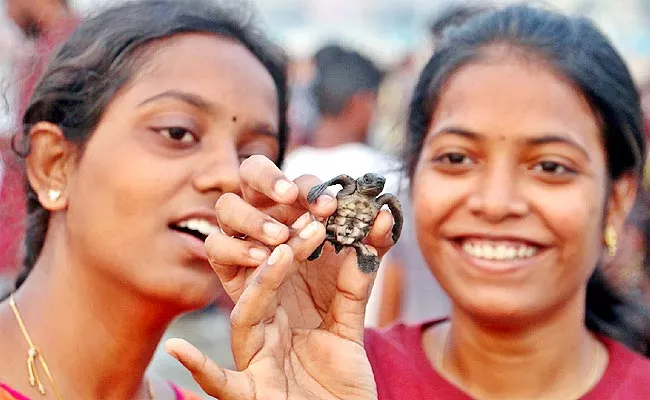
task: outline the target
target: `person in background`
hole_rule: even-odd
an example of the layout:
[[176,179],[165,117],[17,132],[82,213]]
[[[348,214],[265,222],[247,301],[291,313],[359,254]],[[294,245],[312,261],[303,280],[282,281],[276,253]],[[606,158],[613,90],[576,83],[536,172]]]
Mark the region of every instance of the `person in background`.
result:
[[[346,174],[355,178],[369,172],[381,173],[386,179],[384,192],[399,194],[404,183],[401,164],[398,159],[375,148],[369,142],[370,132],[377,105],[377,91],[382,81],[383,74],[379,67],[369,58],[354,50],[348,49],[337,44],[328,44],[317,51],[313,57],[316,71],[314,82],[311,84],[314,102],[317,107],[319,117],[305,145],[298,147],[288,154],[283,169],[287,176],[293,178],[305,173],[314,175],[325,181],[341,174]],[[368,310],[366,323],[370,326],[378,326],[380,309],[378,303],[381,296],[380,289],[373,293]],[[404,225],[409,226],[408,218]]]
[[[240,192],[239,163],[256,153],[281,164],[287,144],[287,81],[285,53],[266,39],[245,9],[221,7],[208,0],[141,0],[116,5],[86,19],[53,54],[33,92],[22,119],[23,131],[15,138],[16,150],[24,159],[28,205],[26,222],[25,257],[15,288],[0,304],[0,396],[21,400],[54,399],[194,399],[199,397],[167,379],[160,379],[148,370],[155,351],[170,323],[184,313],[206,308],[223,290],[206,257],[203,239],[218,228],[213,209],[219,197]],[[249,256],[263,260],[270,252],[262,249]],[[228,339],[220,347],[230,355]]]
[[[17,86],[16,115],[23,115],[34,88],[43,71],[49,57],[54,50],[78,25],[79,18],[66,0],[5,0],[5,9],[7,16],[19,29],[25,41],[24,50],[18,53],[18,58],[13,61],[13,81]],[[18,272],[15,267],[24,256],[20,244],[23,238],[26,200],[24,193],[24,177],[21,172],[23,167],[20,160],[13,156],[11,138],[12,134],[0,136],[0,160],[4,165],[4,173],[0,180],[0,253],[0,280],[8,281],[13,279]],[[14,129],[20,131],[22,128],[17,120]]]

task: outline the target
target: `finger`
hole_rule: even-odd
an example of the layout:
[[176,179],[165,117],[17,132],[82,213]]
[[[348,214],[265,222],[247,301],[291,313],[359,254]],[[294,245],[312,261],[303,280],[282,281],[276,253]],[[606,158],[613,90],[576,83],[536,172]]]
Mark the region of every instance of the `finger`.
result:
[[220,227],[226,235],[240,234],[244,234],[269,245],[274,246],[284,242],[289,238],[289,230],[286,226],[250,204],[234,193],[226,193],[219,197],[215,206],[216,216]]
[[233,302],[237,302],[246,284],[246,279],[252,269],[258,267],[268,256],[271,251],[261,243],[250,240],[242,240],[233,238],[226,236],[219,232],[208,235],[204,245],[210,265],[219,278],[224,289]]
[[376,249],[380,258],[394,245],[392,237],[392,229],[394,221],[391,213],[387,210],[380,210],[366,239],[365,242]]
[[192,375],[194,379],[208,395],[222,400],[247,399],[252,399],[254,396],[254,388],[245,373],[232,371],[221,368],[203,353],[186,341],[182,339],[173,338],[165,341],[165,348],[168,353],[182,364]]
[[204,245],[211,265],[227,265],[253,267],[259,266],[270,254],[270,250],[262,243],[252,240],[243,240],[231,237],[220,232],[216,232],[209,235],[206,239]]
[[[329,310],[323,322],[323,328],[344,338],[362,344],[363,342],[364,323],[366,308],[372,286],[377,273],[365,273],[358,269],[356,255],[352,253],[345,258],[336,283],[336,291]],[[368,246],[369,250],[376,254],[376,250]]]
[[294,202],[298,194],[298,190],[295,184],[285,176],[275,163],[266,157],[261,155],[253,155],[242,162],[240,169],[240,174],[243,197],[250,203],[258,206],[271,204],[273,202],[277,202],[285,204],[290,204]]
[[322,181],[313,175],[302,175],[293,182],[298,186],[299,193],[297,199],[302,208],[321,218],[327,217],[336,211],[337,202],[334,195],[330,192],[326,192],[319,197],[315,203],[309,203],[307,200],[307,196],[309,192],[313,187],[322,183]]
[[265,334],[265,324],[272,322],[278,304],[277,295],[279,288],[293,271],[295,266],[292,249],[287,244],[281,244],[275,248],[265,263],[255,271],[231,313],[231,339],[234,357],[237,366],[243,368],[247,366],[252,358],[263,347]]
[[326,230],[324,225],[318,221],[314,220],[310,213],[307,212],[297,219],[291,227],[292,233],[293,233],[291,238],[287,243],[291,248],[294,254],[294,259],[298,261],[305,261],[324,240],[326,235]]

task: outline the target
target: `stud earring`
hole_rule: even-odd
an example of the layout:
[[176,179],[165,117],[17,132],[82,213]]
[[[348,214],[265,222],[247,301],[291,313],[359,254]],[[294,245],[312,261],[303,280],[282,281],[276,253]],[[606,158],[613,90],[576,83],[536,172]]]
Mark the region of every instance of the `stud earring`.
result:
[[615,256],[617,251],[617,233],[611,225],[608,225],[605,230],[604,235],[605,244],[608,249],[609,256]]
[[59,199],[61,195],[61,191],[56,190],[52,189],[49,189],[48,192],[48,197],[51,202],[55,202]]

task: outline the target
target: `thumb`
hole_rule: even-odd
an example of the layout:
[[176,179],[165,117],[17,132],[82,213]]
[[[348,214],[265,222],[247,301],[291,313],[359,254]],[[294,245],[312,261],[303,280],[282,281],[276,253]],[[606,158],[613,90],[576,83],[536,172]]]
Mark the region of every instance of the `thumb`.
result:
[[194,379],[207,394],[218,399],[224,400],[254,399],[254,389],[251,385],[251,381],[241,372],[231,371],[220,367],[199,350],[188,342],[182,339],[173,338],[165,341],[165,348],[168,353],[179,361],[192,375]]
[[[377,272],[370,273],[362,271],[357,264],[356,254],[350,253],[344,260],[336,284],[336,292],[321,327],[346,339],[362,344],[363,338],[366,307]],[[370,246],[366,247],[376,256],[377,250]]]

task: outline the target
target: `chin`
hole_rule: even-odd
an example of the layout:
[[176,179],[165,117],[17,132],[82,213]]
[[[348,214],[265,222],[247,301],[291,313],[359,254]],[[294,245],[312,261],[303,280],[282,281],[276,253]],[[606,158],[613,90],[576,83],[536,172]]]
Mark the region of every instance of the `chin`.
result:
[[165,307],[169,307],[179,310],[179,312],[188,312],[204,308],[212,304],[223,290],[219,280],[212,270],[204,271],[192,269],[188,270],[184,268],[173,273],[169,272],[163,276],[159,276],[156,282],[149,281],[144,289],[153,298],[158,302],[164,303]]
[[455,307],[468,315],[479,324],[485,324],[503,329],[516,329],[537,323],[546,309],[539,300],[535,301],[536,296],[521,291],[505,290],[499,290],[499,288],[468,288],[466,294],[462,295],[462,299],[454,300]]

